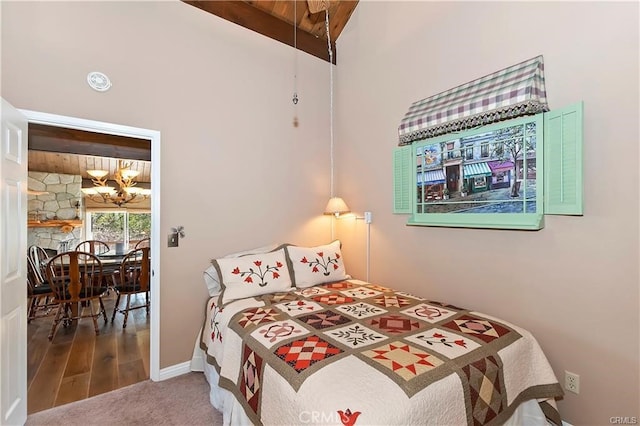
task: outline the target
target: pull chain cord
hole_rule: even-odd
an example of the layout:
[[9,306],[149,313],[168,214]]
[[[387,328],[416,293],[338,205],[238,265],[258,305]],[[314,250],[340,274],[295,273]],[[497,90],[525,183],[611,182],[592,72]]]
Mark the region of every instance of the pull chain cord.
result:
[[334,146],[333,113],[333,53],[331,45],[329,26],[329,9],[328,6],[325,10],[325,23],[327,38],[328,51],[330,60],[329,59],[330,75],[330,173],[330,195],[332,199],[335,196],[334,191]]
[[[334,191],[334,142],[333,119],[333,53],[331,45],[329,26],[329,8],[327,4],[325,11],[325,24],[329,57],[330,79],[330,197],[332,198],[335,196]],[[335,220],[331,219],[331,238],[333,241],[335,234]]]
[[293,18],[294,24],[294,91],[292,101],[294,105],[294,113],[293,126],[297,128],[298,127],[297,106],[299,100],[297,92],[297,71],[298,67],[297,54],[298,56],[297,47],[297,0],[294,0],[294,14]]

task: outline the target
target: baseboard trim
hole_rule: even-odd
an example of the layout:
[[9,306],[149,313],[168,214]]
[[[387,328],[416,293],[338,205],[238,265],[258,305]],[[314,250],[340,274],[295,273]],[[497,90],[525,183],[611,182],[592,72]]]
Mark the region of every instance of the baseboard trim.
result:
[[180,375],[185,374],[190,372],[190,360],[185,362],[161,369],[159,376],[159,381],[166,380]]
[[204,358],[202,350],[200,350],[200,353],[194,353],[194,355],[191,361],[190,362],[190,371],[204,372],[204,366],[205,358]]

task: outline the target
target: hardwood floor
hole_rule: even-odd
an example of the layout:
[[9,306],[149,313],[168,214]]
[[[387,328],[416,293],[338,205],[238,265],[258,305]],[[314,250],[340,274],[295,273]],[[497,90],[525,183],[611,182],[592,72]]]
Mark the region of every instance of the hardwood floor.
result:
[[[28,414],[90,397],[148,379],[150,353],[149,334],[150,318],[143,307],[130,312],[127,327],[122,329],[123,315],[118,313],[113,324],[111,318],[116,294],[112,291],[104,300],[109,322],[105,325],[103,317],[98,319],[100,334],[96,337],[91,318],[84,318],[65,329],[60,323],[52,342],[47,339],[53,320],[53,315],[32,320],[28,327],[27,368],[28,394],[27,398]],[[144,294],[136,295],[135,305],[144,301]],[[135,301],[132,295],[132,306]]]

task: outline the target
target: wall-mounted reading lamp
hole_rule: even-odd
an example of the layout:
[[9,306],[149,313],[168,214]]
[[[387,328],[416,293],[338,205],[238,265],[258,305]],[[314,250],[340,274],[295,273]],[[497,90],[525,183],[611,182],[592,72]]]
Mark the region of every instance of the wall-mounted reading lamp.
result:
[[341,197],[333,197],[329,199],[329,200],[325,208],[324,215],[335,215],[335,217],[339,217],[342,214],[351,213],[349,208]]
[[[329,200],[325,208],[324,214],[333,216],[338,219],[342,213],[342,215],[350,213],[350,210],[342,198],[338,197],[332,196]],[[334,227],[334,223],[332,219],[331,224],[331,238],[333,241],[335,232]]]
[[[350,213],[350,210],[342,198],[338,197],[332,197],[326,205],[324,213],[326,215],[332,215],[336,218],[340,218],[343,215]],[[367,226],[366,249],[366,281],[369,282],[370,268],[370,225],[372,221],[372,212],[366,211],[362,217],[348,215],[358,220],[363,220]],[[332,224],[332,240],[334,235],[333,222]]]

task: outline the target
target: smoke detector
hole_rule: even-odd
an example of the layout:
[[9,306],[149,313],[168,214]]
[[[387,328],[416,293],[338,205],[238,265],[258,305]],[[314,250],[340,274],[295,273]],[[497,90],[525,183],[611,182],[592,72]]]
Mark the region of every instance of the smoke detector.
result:
[[90,87],[95,90],[100,92],[104,92],[110,89],[112,84],[108,76],[100,72],[95,71],[89,73],[87,77],[87,81]]

